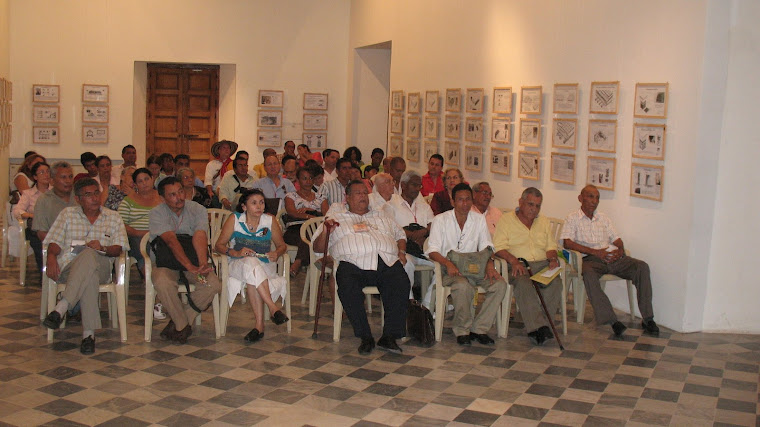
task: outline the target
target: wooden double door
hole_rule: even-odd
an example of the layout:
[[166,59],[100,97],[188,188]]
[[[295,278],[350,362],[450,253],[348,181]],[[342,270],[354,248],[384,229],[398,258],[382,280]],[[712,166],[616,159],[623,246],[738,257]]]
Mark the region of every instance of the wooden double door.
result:
[[206,165],[211,158],[210,147],[217,141],[218,129],[219,82],[219,65],[193,65],[148,63],[148,72],[146,136],[146,156],[165,153],[189,155],[191,167],[202,181]]

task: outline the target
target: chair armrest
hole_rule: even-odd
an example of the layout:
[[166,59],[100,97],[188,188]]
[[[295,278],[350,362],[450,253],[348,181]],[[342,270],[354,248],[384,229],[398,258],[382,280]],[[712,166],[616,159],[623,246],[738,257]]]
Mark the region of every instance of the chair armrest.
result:
[[125,278],[126,264],[127,266],[126,257],[126,251],[122,250],[121,254],[115,259],[114,270],[115,278],[115,283],[122,286],[126,283]]

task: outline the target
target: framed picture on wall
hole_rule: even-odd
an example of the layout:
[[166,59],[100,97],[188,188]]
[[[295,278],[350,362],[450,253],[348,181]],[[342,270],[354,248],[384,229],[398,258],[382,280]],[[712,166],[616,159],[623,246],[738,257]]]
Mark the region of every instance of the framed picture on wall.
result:
[[416,139],[407,139],[407,147],[406,154],[407,152],[406,158],[411,162],[420,162],[420,146],[421,148],[420,140]]
[[258,110],[258,118],[257,122],[259,127],[281,127],[282,125],[283,112],[280,110]]
[[460,129],[461,124],[459,115],[445,115],[445,138],[459,139],[461,134]]
[[412,92],[407,94],[407,114],[419,114],[421,109],[420,100],[420,92]]
[[551,163],[550,180],[553,181],[573,185],[575,182],[575,155],[565,153],[551,152]]
[[[33,84],[33,102],[56,103],[60,101],[60,85],[51,85]],[[8,97],[8,93],[6,93],[6,99],[10,99]]]
[[33,123],[59,123],[59,106],[57,105],[42,106],[34,105],[33,108]]
[[465,169],[478,172],[482,172],[483,168],[482,154],[482,150],[480,146],[465,146]]
[[389,156],[397,157],[403,156],[403,139],[399,136],[391,136],[389,139]]
[[393,114],[391,115],[390,126],[390,132],[395,134],[399,134],[403,133],[403,116],[400,114]]
[[509,176],[511,168],[510,153],[509,149],[496,148],[492,148],[491,151],[490,166],[490,170],[492,173]]
[[282,146],[282,131],[279,129],[257,129],[257,145],[265,147],[278,147]]
[[541,139],[541,119],[534,119],[522,118],[520,121],[520,145],[531,147],[539,147]]
[[666,125],[662,124],[635,123],[633,132],[632,155],[635,158],[641,158],[657,160],[664,160],[665,146]]
[[439,154],[437,141],[425,141],[424,144],[424,152],[423,161],[428,161],[432,155],[437,154]]
[[479,143],[483,141],[483,121],[481,117],[471,117],[467,116],[465,120],[465,140],[469,142],[477,142]]
[[420,128],[420,116],[410,115],[407,119],[407,137],[412,138],[419,138],[421,133]]
[[90,123],[108,123],[109,119],[109,107],[106,105],[82,105],[82,121]]
[[439,113],[439,91],[425,91],[425,113]]
[[595,114],[617,114],[618,108],[619,81],[615,81],[613,82],[591,82],[590,99],[590,108],[589,112]]
[[616,136],[617,120],[589,120],[588,135],[588,147],[589,151],[593,151],[613,153],[616,151]]
[[33,126],[33,143],[54,144],[59,144],[59,126],[51,127]]
[[327,133],[302,133],[302,142],[306,144],[310,149],[312,151],[321,151],[327,148]]
[[328,110],[328,93],[304,93],[303,100],[303,110]]
[[0,77],[0,101],[5,101],[6,99],[6,79]]
[[425,118],[424,133],[424,137],[430,139],[437,139],[438,137],[439,120],[438,116],[426,116]]
[[491,125],[491,141],[499,143],[508,144],[511,142],[511,121],[507,118],[492,118]]
[[328,128],[328,114],[321,114],[303,113],[303,130],[321,130],[326,131]]
[[552,146],[556,148],[575,149],[577,140],[577,119],[553,118]]
[[654,200],[658,201],[662,201],[663,195],[663,184],[664,166],[652,165],[637,163],[632,163],[631,172],[630,196]]
[[553,113],[558,114],[578,114],[579,85],[576,83],[557,83],[554,85],[553,102]]
[[641,118],[667,118],[668,94],[669,83],[637,83],[635,88],[634,105],[634,117]]
[[587,166],[587,177],[586,184],[590,184],[594,185],[600,189],[609,190],[614,190],[615,184],[615,170],[616,158],[589,156]]
[[404,91],[393,91],[391,94],[391,110],[396,111],[403,111],[404,105]]
[[282,108],[284,101],[284,92],[280,90],[259,90],[258,101],[258,107],[263,108]]
[[455,141],[446,141],[444,145],[444,164],[454,166],[459,166],[459,159],[460,147],[459,142]]
[[13,85],[12,81],[6,79],[5,82],[5,98],[8,102],[13,100]]
[[520,178],[532,180],[539,180],[540,174],[540,153],[528,151],[519,151],[518,170],[518,177]]
[[466,92],[466,112],[474,114],[482,114],[484,110],[483,104],[484,104],[484,88],[468,88]]
[[494,87],[493,92],[493,101],[492,112],[496,114],[512,114],[512,87]]
[[461,112],[461,98],[462,96],[461,89],[457,88],[448,88],[446,91],[446,99],[445,110],[448,112]]
[[542,112],[542,86],[523,86],[521,89],[521,105],[520,114],[535,114],[540,115]]
[[82,97],[82,102],[105,103],[109,102],[109,85],[103,85],[83,84]]
[[108,143],[108,126],[94,126],[82,125],[82,143]]

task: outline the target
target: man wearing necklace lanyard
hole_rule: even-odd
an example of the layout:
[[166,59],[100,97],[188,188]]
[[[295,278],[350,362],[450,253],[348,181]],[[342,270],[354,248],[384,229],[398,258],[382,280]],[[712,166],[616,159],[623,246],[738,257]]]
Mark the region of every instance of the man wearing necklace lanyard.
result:
[[[348,211],[338,213],[328,218],[317,230],[312,240],[315,252],[329,253],[336,262],[337,268],[335,275],[338,288],[338,296],[353,327],[355,336],[362,340],[357,352],[363,355],[369,354],[376,345],[368,321],[364,305],[365,298],[362,289],[366,286],[377,286],[384,306],[384,321],[383,334],[376,344],[385,350],[398,353],[402,351],[395,340],[406,336],[406,320],[410,283],[403,267],[406,262],[406,236],[394,220],[379,210],[370,211],[367,187],[362,181],[350,181],[346,188],[346,199]],[[328,248],[323,227],[328,227],[330,234]]]

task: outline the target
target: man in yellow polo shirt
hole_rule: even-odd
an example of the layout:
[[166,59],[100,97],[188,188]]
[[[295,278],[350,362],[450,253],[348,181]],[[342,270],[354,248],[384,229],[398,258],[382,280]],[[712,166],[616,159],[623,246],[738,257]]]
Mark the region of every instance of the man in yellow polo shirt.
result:
[[[517,258],[523,258],[527,260],[534,274],[548,266],[552,269],[558,267],[557,243],[552,236],[548,219],[539,215],[542,202],[542,194],[538,189],[531,187],[522,192],[518,209],[503,215],[497,224],[493,240],[497,256],[507,261],[510,267],[509,282],[513,284],[516,301],[520,309],[529,338],[534,345],[541,345],[553,336],[526,268]],[[559,275],[541,290],[549,313],[556,313],[560,305],[562,288]]]

